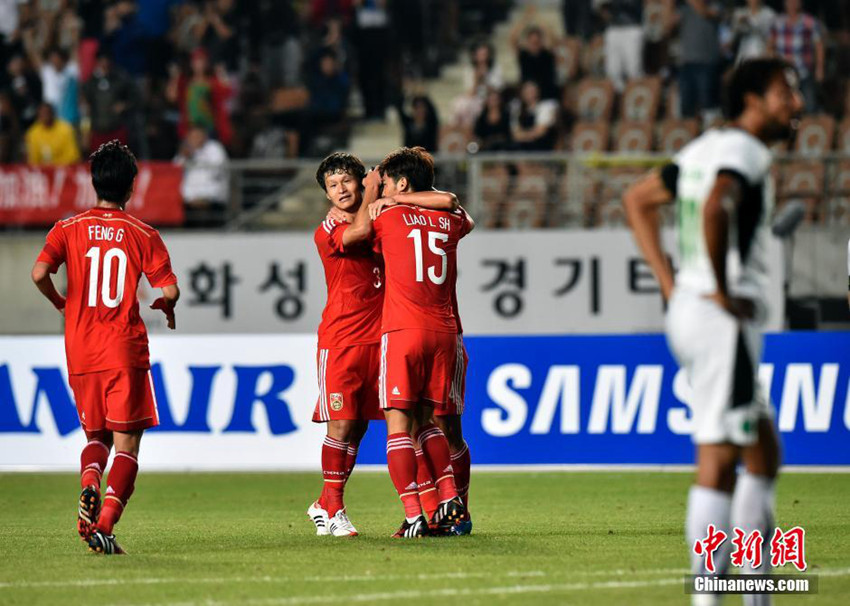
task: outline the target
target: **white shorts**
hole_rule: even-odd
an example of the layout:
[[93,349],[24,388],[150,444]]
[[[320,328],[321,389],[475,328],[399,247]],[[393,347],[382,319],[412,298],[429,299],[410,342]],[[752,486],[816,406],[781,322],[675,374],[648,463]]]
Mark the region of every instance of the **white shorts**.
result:
[[753,445],[758,438],[757,430],[759,419],[772,417],[770,406],[758,378],[758,370],[762,352],[763,336],[755,322],[740,322],[714,302],[698,294],[676,290],[671,298],[666,319],[666,331],[668,343],[680,366],[684,369],[692,390],[691,407],[694,419],[692,439],[695,444],[732,443],[741,446]]

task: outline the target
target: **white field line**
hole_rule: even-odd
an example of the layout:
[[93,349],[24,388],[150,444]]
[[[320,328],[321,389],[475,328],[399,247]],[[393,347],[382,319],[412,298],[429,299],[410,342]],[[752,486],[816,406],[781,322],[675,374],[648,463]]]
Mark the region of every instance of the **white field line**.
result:
[[[348,602],[365,603],[384,601],[483,596],[495,596],[561,593],[579,591],[614,589],[635,589],[676,585],[681,585],[685,582],[682,576],[641,581],[610,580],[595,582],[556,584],[511,585],[483,588],[451,588],[356,594],[329,596],[316,595],[230,601],[207,600],[192,602],[173,603],[169,606],[228,606],[234,604],[242,604],[252,606],[305,606],[315,604],[328,604]],[[850,568],[845,569],[829,569],[817,571],[819,576],[850,576]]]

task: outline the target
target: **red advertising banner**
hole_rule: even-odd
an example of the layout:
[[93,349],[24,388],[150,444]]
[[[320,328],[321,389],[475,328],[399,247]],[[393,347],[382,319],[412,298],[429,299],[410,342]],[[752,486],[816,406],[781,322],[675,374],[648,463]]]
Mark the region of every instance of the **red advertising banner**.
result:
[[[93,188],[88,165],[82,164],[76,166],[43,168],[20,165],[0,165],[0,225],[36,226],[41,225],[46,226],[84,211],[96,204],[96,196]],[[184,213],[180,188],[182,177],[182,168],[167,162],[140,162],[133,195],[127,205],[127,211],[142,220],[155,226],[183,225]]]

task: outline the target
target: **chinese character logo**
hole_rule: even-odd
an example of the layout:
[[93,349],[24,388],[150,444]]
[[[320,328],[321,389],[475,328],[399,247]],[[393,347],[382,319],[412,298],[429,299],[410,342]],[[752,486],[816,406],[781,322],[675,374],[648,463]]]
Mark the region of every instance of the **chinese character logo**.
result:
[[721,530],[718,530],[713,524],[709,524],[707,528],[707,535],[704,539],[695,541],[693,549],[694,554],[705,557],[705,569],[710,573],[714,573],[716,570],[714,562],[714,553],[723,543],[727,539],[727,534]]
[[807,570],[807,564],[805,560],[805,532],[803,528],[797,526],[783,533],[780,528],[776,528],[770,544],[771,548],[771,565],[775,567],[780,567],[790,563],[794,565],[801,572]]

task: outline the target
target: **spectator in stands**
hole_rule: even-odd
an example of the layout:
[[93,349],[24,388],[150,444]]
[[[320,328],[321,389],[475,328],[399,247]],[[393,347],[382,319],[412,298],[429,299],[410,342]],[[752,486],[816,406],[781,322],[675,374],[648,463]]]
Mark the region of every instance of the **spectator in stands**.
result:
[[420,146],[433,154],[438,150],[439,121],[436,110],[431,100],[426,95],[415,95],[410,102],[410,112],[406,111],[402,105],[398,106],[399,115],[402,123],[404,136],[403,145],[410,148]]
[[262,62],[262,71],[265,84],[268,89],[297,86],[301,81],[300,75],[303,53],[298,37],[300,25],[298,15],[292,5],[292,0],[266,0],[250,3],[250,41],[252,49],[252,56]]
[[236,7],[235,0],[213,0],[206,3],[202,18],[196,26],[195,33],[197,40],[208,52],[213,65],[223,64],[228,73],[233,75],[239,72],[239,41],[237,36],[239,15]]
[[[171,28],[172,13],[176,7],[184,2],[184,0],[140,0],[136,5],[137,14],[132,29],[133,35],[138,36],[137,40],[138,44],[142,49],[141,66],[145,74],[159,80],[168,77],[167,68],[173,58],[171,45],[168,39],[168,35]],[[122,65],[133,76],[138,75],[134,71]],[[121,61],[115,60],[120,65]]]
[[0,164],[9,164],[18,161],[18,152],[20,144],[20,130],[18,120],[9,93],[5,91],[0,92]]
[[83,86],[82,90],[84,103],[90,124],[90,134],[88,149],[92,152],[98,149],[100,145],[116,139],[127,145],[129,140],[128,117],[133,110],[136,97],[135,87],[130,79],[121,69],[114,66],[111,57],[107,52],[100,50],[97,55],[96,64],[91,77]]
[[821,26],[815,18],[802,12],[800,0],[785,0],[786,12],[778,17],[771,28],[769,46],[770,52],[790,62],[797,70],[800,77],[800,87],[805,100],[806,112],[813,113],[818,112],[818,88],[825,78],[825,50]]
[[225,146],[229,145],[232,137],[232,126],[227,112],[226,103],[232,92],[226,72],[220,64],[214,72],[210,65],[207,52],[201,48],[196,48],[191,55],[191,67],[188,75],[182,73],[176,65],[172,67],[166,95],[170,102],[176,104],[180,112],[178,131],[181,140],[187,135],[189,124],[198,125],[214,135]]
[[495,90],[491,90],[487,97],[484,108],[475,123],[474,132],[475,136],[478,141],[480,151],[504,151],[512,147],[510,118],[501,93]]
[[14,54],[7,66],[7,72],[8,90],[12,105],[19,120],[21,128],[25,131],[33,124],[37,116],[39,106],[42,101],[42,88],[41,81],[37,73],[31,68],[22,54]]
[[34,166],[65,166],[79,162],[80,156],[73,128],[69,123],[56,118],[54,107],[50,103],[44,102],[39,106],[37,121],[27,130],[25,137],[28,163]]
[[681,46],[679,72],[680,115],[684,118],[696,117],[699,111],[703,112],[704,119],[708,120],[718,110],[719,102],[721,50],[719,39],[719,26],[722,15],[721,8],[714,0],[686,0],[678,10],[669,10],[668,30],[678,29]]
[[79,48],[77,54],[81,82],[86,82],[93,71],[97,53],[100,47],[100,40],[103,36],[104,18],[104,12],[105,8],[101,0],[77,0],[77,12],[82,22]]
[[471,128],[482,111],[488,94],[492,90],[499,92],[503,89],[504,83],[501,70],[495,62],[495,52],[491,44],[487,42],[476,42],[470,50],[470,62],[467,66],[464,75],[464,93],[456,98],[452,104],[452,123],[463,128]]
[[388,54],[392,52],[390,41],[389,14],[386,7],[387,0],[354,0],[356,30],[354,41],[358,58],[359,85],[364,104],[365,115],[366,119],[383,119],[387,104],[387,88],[386,69]]
[[767,54],[770,33],[777,15],[771,8],[764,6],[762,0],[747,0],[747,6],[736,9],[733,14],[732,21],[733,44],[737,47],[736,58],[736,63],[753,58],[763,57]]
[[321,156],[329,154],[332,148],[344,146],[347,142],[349,126],[346,117],[350,87],[350,81],[347,73],[342,70],[335,52],[329,47],[320,52],[313,73],[308,78],[309,97],[308,120],[303,130],[305,135],[303,145],[308,146],[308,152],[312,155]]
[[111,53],[114,62],[133,78],[140,80],[144,77],[148,61],[146,57],[146,31],[137,11],[137,4],[133,2],[120,1],[106,8],[104,15],[104,36],[102,43]]
[[567,35],[573,37],[578,37],[585,41],[589,40],[593,33],[593,4],[591,0],[563,0],[562,7],[562,12],[564,25],[564,29]]
[[[556,82],[555,55],[547,48],[548,43],[544,39],[544,30],[541,26],[528,24],[534,17],[536,10],[535,5],[529,4],[511,33],[511,43],[516,51],[520,68],[521,82],[531,81],[536,83],[543,99],[553,99],[559,97]],[[520,43],[520,31],[523,31],[523,42]]]
[[556,129],[558,114],[558,102],[551,99],[541,99],[541,94],[538,85],[532,81],[522,83],[519,99],[515,101],[511,117],[511,135],[515,149],[523,151],[548,151],[554,149],[556,138]]
[[45,54],[43,59],[35,49],[35,45],[31,38],[32,30],[27,30],[25,46],[28,52],[31,63],[41,76],[43,100],[52,105],[59,119],[76,126],[79,122],[78,87],[78,69],[76,63],[70,61],[67,52],[57,47],[51,47]]
[[226,206],[230,192],[230,185],[227,152],[222,144],[209,136],[205,127],[201,125],[192,125],[174,161],[184,167],[181,191],[185,207],[187,225],[199,227],[215,227],[223,225],[226,217]]
[[604,0],[596,6],[606,26],[604,36],[605,74],[613,83],[617,91],[623,92],[627,80],[643,76],[643,49],[644,39],[642,22],[643,18],[643,0]]

